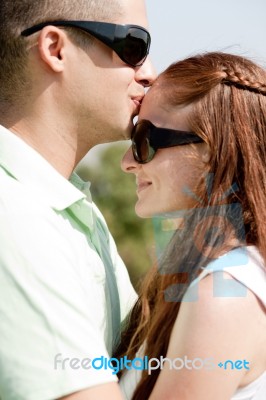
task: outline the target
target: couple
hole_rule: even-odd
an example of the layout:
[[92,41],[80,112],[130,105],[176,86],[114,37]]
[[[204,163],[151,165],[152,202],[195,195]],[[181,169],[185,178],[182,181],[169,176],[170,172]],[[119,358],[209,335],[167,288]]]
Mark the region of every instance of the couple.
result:
[[[265,398],[265,344],[266,173],[266,74],[260,67],[240,57],[215,53],[190,58],[172,65],[156,79],[148,56],[150,39],[143,0],[105,1],[66,0],[39,2],[2,0],[0,7],[1,22],[0,105],[0,237],[1,241],[0,262],[0,396],[1,400],[38,400],[59,399],[76,400],[127,399],[260,400]],[[88,150],[96,144],[130,138],[133,144],[122,160],[122,170],[136,175],[138,199],[135,210],[139,216],[171,220],[177,225],[168,246],[145,280],[138,300],[102,215],[91,200],[88,184],[83,182],[72,171]],[[112,354],[117,358],[166,358],[162,370],[151,365],[151,371],[121,370],[119,386],[110,368],[98,370],[92,367],[91,360],[101,357],[108,359]],[[138,113],[142,101],[138,122],[133,128],[132,118]],[[143,101],[144,88],[153,85]]]

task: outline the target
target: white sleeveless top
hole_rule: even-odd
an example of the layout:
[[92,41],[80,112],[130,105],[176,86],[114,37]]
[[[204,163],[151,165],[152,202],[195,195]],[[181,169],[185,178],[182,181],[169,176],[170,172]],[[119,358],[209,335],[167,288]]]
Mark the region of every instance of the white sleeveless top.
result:
[[[190,286],[196,285],[199,281],[209,274],[218,271],[225,271],[247,288],[253,292],[260,300],[266,309],[266,272],[264,262],[255,246],[250,246],[239,249],[232,250],[209,264],[196,279],[192,282]],[[248,385],[236,390],[231,400],[266,400],[266,371],[261,375]],[[124,373],[119,383],[125,400],[131,400],[134,391],[141,377],[141,370],[131,369]],[[137,357],[141,357],[141,353],[136,355]]]

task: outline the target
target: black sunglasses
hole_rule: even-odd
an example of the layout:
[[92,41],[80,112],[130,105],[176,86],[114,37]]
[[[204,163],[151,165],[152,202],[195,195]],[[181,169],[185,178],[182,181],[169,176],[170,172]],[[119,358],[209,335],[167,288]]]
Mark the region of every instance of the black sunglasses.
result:
[[131,136],[132,146],[132,150],[134,158],[138,163],[143,164],[150,162],[153,158],[155,154],[158,149],[167,148],[181,145],[185,145],[193,143],[198,143],[203,142],[203,139],[198,136],[194,133],[185,131],[162,128],[157,127],[147,120],[142,120],[134,126]]
[[21,32],[21,36],[29,36],[45,27],[49,25],[67,27],[74,27],[82,30],[90,34],[102,42],[114,51],[115,51],[120,58],[122,60],[127,64],[134,67],[141,66],[145,61],[148,55],[151,41],[150,33],[142,27],[137,25],[120,25],[104,22],[86,21],[58,20],[56,21],[50,21],[38,24]]

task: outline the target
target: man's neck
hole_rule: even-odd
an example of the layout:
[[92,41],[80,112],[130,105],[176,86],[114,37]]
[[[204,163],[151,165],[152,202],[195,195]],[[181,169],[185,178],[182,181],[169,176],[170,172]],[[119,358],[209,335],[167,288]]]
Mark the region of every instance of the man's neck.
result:
[[79,157],[78,152],[78,135],[74,126],[72,127],[68,126],[67,129],[64,123],[57,124],[52,122],[48,122],[42,119],[35,122],[33,118],[22,119],[13,124],[7,124],[3,123],[4,126],[27,143],[39,153],[63,176],[68,179],[79,161],[83,156]]

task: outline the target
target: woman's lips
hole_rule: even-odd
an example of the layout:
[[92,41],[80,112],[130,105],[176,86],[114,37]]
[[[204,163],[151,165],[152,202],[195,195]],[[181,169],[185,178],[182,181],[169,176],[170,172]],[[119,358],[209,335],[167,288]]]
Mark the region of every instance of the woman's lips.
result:
[[150,182],[138,182],[137,185],[137,193],[138,193],[144,190],[149,187],[152,183]]

